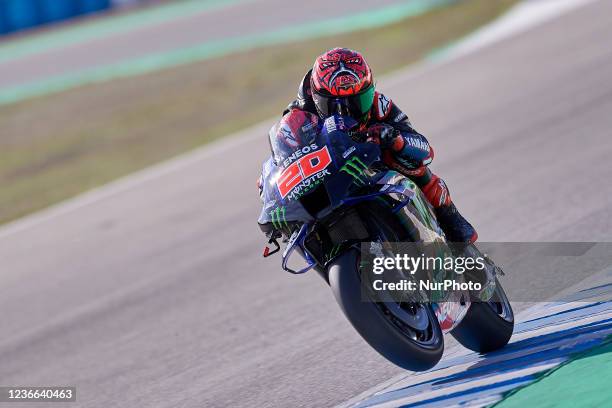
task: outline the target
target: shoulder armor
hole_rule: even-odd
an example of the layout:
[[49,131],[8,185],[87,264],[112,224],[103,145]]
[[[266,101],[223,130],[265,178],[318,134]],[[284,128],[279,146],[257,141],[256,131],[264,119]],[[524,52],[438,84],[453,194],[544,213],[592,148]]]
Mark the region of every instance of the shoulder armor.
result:
[[385,121],[389,116],[393,105],[392,101],[383,94],[375,91],[373,109],[376,120],[381,121]]

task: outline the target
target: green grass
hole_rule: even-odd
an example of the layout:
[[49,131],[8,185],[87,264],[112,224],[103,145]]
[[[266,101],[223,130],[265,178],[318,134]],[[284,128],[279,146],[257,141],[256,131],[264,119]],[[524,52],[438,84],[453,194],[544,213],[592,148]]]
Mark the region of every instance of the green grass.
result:
[[507,397],[494,407],[499,408],[520,408],[529,406],[543,408],[563,408],[586,407],[596,408],[610,406],[610,398],[612,394],[610,387],[610,380],[612,376],[612,339],[608,339],[603,345],[583,353],[548,373],[535,382],[510,393]]
[[85,86],[61,93],[34,99],[0,108],[0,224],[35,211],[117,178],[196,147],[280,113],[295,94],[298,83],[317,55],[326,49],[337,46],[346,46],[362,51],[366,56],[376,75],[387,73],[423,58],[430,52],[464,35],[501,14],[518,0],[464,0],[455,4],[384,27],[336,36],[259,49],[132,78]]

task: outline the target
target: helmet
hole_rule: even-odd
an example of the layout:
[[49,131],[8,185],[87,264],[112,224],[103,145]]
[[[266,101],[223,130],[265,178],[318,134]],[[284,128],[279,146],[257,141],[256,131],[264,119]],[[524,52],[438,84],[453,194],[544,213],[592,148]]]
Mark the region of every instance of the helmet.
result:
[[312,96],[317,110],[320,116],[327,117],[336,114],[349,116],[362,123],[367,121],[374,99],[375,87],[371,70],[361,53],[345,48],[334,48],[319,56],[314,63],[311,79]]

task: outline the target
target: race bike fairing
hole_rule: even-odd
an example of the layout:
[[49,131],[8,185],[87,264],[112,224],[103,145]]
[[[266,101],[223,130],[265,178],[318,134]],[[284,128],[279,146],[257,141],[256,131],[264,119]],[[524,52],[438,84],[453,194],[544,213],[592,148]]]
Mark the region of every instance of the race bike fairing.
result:
[[[368,143],[356,143],[344,132],[324,126],[317,116],[304,111],[294,110],[284,116],[282,120],[271,129],[269,136],[272,155],[264,164],[262,174],[262,197],[264,205],[259,221],[260,224],[272,223],[311,222],[319,211],[327,210],[330,212],[341,204],[351,186],[357,180],[365,181],[364,171],[373,163],[379,160],[380,152],[378,146]],[[307,210],[299,200],[319,188],[318,192],[319,206]]]
[[[497,350],[507,344],[513,332],[514,319],[511,307],[496,277],[496,267],[490,260],[485,278],[494,284],[487,298],[480,297],[485,292],[473,293],[466,289],[434,291],[434,297],[415,297],[403,292],[397,297],[385,291],[374,297],[375,292],[367,289],[378,275],[368,274],[368,266],[373,264],[372,257],[391,259],[395,253],[392,242],[413,244],[406,253],[424,257],[423,245],[427,244],[436,257],[445,258],[454,256],[453,250],[447,244],[432,206],[412,180],[380,163],[380,147],[373,143],[357,143],[361,138],[358,131],[353,131],[346,118],[336,115],[327,118],[322,125],[317,116],[294,110],[270,131],[271,156],[264,164],[260,185],[263,208],[258,221],[268,240],[263,252],[265,258],[282,250],[278,238],[286,242],[281,261],[282,270],[299,275],[314,268],[329,285],[344,314],[362,337],[385,358],[403,368],[418,371],[430,369],[441,360],[444,347],[443,332],[451,332],[464,347],[481,353]],[[433,282],[443,282],[454,270],[432,268],[422,277]],[[397,270],[388,277],[401,281],[409,276]],[[473,257],[480,256],[480,251],[472,245],[471,252],[462,252]],[[294,254],[300,255],[301,263],[289,262]],[[458,280],[464,283],[464,275],[459,275]]]
[[272,156],[276,164],[281,163],[301,148],[313,143],[316,136],[320,130],[320,121],[318,116],[302,110],[293,110],[283,116],[281,120],[272,127],[269,132],[269,140]]

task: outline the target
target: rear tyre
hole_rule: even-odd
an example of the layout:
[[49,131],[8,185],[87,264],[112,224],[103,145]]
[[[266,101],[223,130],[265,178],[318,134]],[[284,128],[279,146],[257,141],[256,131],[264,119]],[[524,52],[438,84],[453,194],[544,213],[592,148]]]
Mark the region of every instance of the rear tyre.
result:
[[481,353],[488,353],[499,349],[505,346],[509,341],[512,335],[514,326],[514,317],[512,309],[501,284],[496,280],[496,287],[494,295],[489,302],[476,302],[472,303],[466,315],[459,325],[451,331],[452,336],[456,339],[465,347],[471,350]]
[[359,254],[357,250],[352,249],[338,257],[329,267],[329,282],[335,297],[344,314],[359,333],[372,347],[388,360],[405,369],[413,371],[424,371],[436,365],[442,357],[444,347],[442,333],[435,315],[430,305],[423,304],[411,305],[412,309],[404,312],[413,313],[415,318],[419,319],[419,329],[413,328],[405,322],[411,318],[408,314],[403,320],[397,304],[378,303],[362,301],[361,286],[359,271]]

